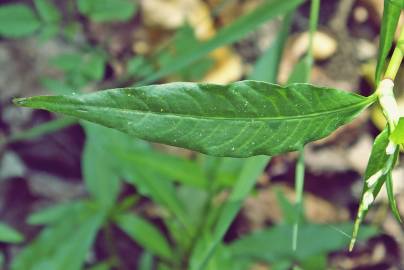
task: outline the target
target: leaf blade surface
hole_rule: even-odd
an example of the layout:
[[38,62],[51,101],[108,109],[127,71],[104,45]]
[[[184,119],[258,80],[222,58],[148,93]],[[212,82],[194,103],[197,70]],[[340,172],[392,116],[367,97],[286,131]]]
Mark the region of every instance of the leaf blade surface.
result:
[[298,149],[304,144],[327,136],[337,128],[350,120],[375,101],[373,96],[368,98],[334,89],[313,86],[308,84],[292,84],[286,87],[257,81],[242,81],[226,85],[187,83],[173,83],[140,87],[108,90],[90,94],[71,96],[43,96],[14,100],[18,105],[48,110],[73,116],[123,131],[136,137],[147,140],[186,148],[215,156],[246,157],[258,155],[273,155]]

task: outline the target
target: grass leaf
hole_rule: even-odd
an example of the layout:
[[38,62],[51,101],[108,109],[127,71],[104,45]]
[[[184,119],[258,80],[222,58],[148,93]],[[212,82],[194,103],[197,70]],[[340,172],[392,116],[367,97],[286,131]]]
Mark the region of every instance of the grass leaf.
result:
[[253,11],[239,18],[232,23],[222,29],[211,39],[205,42],[200,43],[192,48],[191,50],[188,50],[163,66],[159,71],[149,76],[138,85],[150,84],[168,75],[173,74],[183,69],[207,54],[215,49],[232,43],[242,38],[255,29],[263,23],[277,16],[282,15],[292,10],[304,1],[302,0],[290,0],[286,1],[280,0],[269,0],[260,5]]
[[392,1],[388,0],[384,0],[384,7],[383,16],[380,33],[381,33],[379,44],[378,58],[375,76],[377,84],[380,81],[384,67],[386,59],[388,55],[392,45],[394,37],[401,11],[401,8]]
[[393,183],[392,174],[391,172],[387,174],[386,183],[386,188],[389,202],[391,210],[392,210],[393,214],[397,220],[398,222],[402,223],[402,221],[397,205],[397,203],[394,196],[393,187]]
[[226,85],[187,83],[176,83],[110,90],[83,95],[67,96],[43,96],[14,100],[18,105],[58,112],[73,116],[117,129],[142,139],[187,148],[215,156],[246,157],[257,155],[273,155],[298,149],[308,142],[322,138],[328,135],[340,126],[348,122],[374,101],[374,96],[368,98],[334,89],[313,86],[308,84],[293,84],[286,87],[255,81],[242,81]]

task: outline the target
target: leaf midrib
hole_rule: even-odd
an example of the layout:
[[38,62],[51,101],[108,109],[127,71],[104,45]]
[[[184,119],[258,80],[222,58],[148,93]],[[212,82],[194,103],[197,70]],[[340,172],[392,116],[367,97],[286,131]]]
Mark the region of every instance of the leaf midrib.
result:
[[[100,107],[97,105],[88,104],[82,105],[70,105],[73,109],[79,110],[88,107],[96,107],[101,110],[112,110],[127,113],[150,114],[166,116],[176,116],[182,118],[191,118],[202,119],[221,120],[244,121],[258,120],[256,121],[269,121],[292,120],[299,120],[314,118],[320,118],[331,114],[335,114],[343,112],[347,112],[361,107],[366,107],[372,104],[374,100],[370,96],[364,100],[364,101],[340,108],[325,111],[306,114],[302,115],[280,116],[269,116],[235,117],[224,117],[204,115],[195,115],[174,113],[153,111],[145,111],[141,110],[120,108],[112,107]],[[71,107],[68,105],[62,105],[66,107]],[[76,107],[80,107],[79,109]]]

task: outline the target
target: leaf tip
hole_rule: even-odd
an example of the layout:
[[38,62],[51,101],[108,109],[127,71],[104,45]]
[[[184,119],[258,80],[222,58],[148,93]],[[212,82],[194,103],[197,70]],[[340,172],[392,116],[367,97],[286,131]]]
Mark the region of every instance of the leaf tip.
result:
[[349,245],[349,250],[348,248],[349,252],[352,252],[356,241],[356,237],[352,237]]
[[16,105],[19,106],[24,107],[28,106],[29,102],[29,98],[15,98],[11,101]]

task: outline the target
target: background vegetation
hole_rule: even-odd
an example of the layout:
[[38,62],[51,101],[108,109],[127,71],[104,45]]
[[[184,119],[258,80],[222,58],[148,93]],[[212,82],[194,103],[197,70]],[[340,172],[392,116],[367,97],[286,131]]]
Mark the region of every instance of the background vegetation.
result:
[[[17,108],[10,103],[13,97],[52,93],[73,95],[102,89],[174,81],[204,81],[224,84],[245,78],[283,84],[294,82],[310,82],[368,95],[375,89],[374,72],[378,78],[384,68],[376,65],[379,40],[394,43],[394,29],[381,29],[384,1],[373,0],[315,1],[205,0],[76,0],[28,0],[24,1],[1,1],[0,12],[0,141],[0,238],[3,269],[50,269],[54,270],[97,269],[328,269],[402,269],[404,234],[401,226],[388,210],[387,196],[382,196],[368,215],[353,254],[347,251],[362,186],[362,179],[374,138],[385,125],[381,110],[374,108],[327,138],[308,145],[303,152],[286,154],[272,158],[260,156],[249,158],[217,158],[178,148],[144,142],[116,131],[75,119],[56,116],[47,112]],[[403,188],[398,180],[395,187],[398,211],[404,212]],[[383,18],[395,18],[382,25],[404,25],[397,20],[402,12],[399,7]],[[400,166],[393,171],[395,180],[403,179],[404,169]],[[386,46],[378,60],[390,57],[390,46]],[[403,87],[403,76],[397,74],[397,90]],[[404,108],[404,101],[397,92],[399,108]],[[305,179],[304,197],[302,193],[302,175]]]

